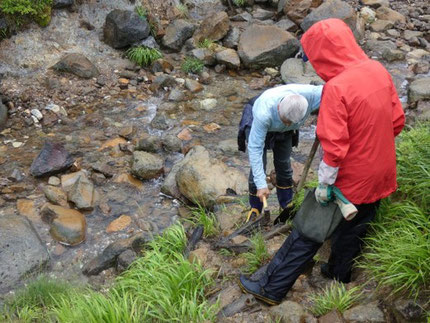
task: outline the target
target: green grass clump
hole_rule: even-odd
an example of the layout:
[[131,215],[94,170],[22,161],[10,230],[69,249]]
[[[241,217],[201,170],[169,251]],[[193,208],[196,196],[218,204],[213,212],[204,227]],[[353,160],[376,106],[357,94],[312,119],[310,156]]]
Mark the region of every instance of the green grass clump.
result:
[[195,226],[202,225],[204,229],[204,237],[211,237],[215,236],[220,233],[220,228],[217,220],[215,214],[206,210],[203,206],[198,203],[195,204],[198,206],[190,208],[191,214],[191,219],[186,220],[190,222]]
[[189,15],[188,7],[184,4],[181,3],[177,5],[176,8],[179,11],[181,19],[182,18],[187,18]]
[[303,189],[295,194],[293,197],[292,204],[293,202],[293,207],[292,211],[296,213],[299,209],[302,203],[303,203],[305,191],[306,188],[310,189],[314,188],[318,186],[318,182],[317,180],[313,180],[315,181],[306,182]]
[[0,0],[0,11],[9,16],[13,18],[17,26],[20,26],[26,18],[32,19],[38,23],[42,26],[46,26],[50,21],[52,0]]
[[141,16],[141,18],[146,20],[147,16],[148,16],[148,12],[147,9],[140,5],[139,5],[135,7],[135,11],[140,18]]
[[241,7],[243,7],[247,5],[247,0],[233,0],[233,2],[236,6]]
[[326,314],[335,309],[342,313],[353,305],[359,300],[361,296],[360,288],[361,287],[357,286],[348,290],[343,283],[334,282],[327,287],[328,288],[323,289],[321,293],[311,295],[310,298],[314,305],[311,310],[315,316],[321,316]]
[[133,47],[127,50],[126,53],[127,58],[134,62],[140,66],[149,66],[156,60],[160,58],[162,58],[162,56],[161,52],[154,48],[150,48],[142,46],[136,46],[138,47]]
[[187,57],[184,61],[181,67],[184,72],[189,73],[193,73],[197,74],[201,72],[202,71],[204,67],[204,63],[200,59],[189,57]]
[[381,285],[393,286],[393,293],[402,292],[406,292],[413,296],[417,296],[422,292],[430,292],[430,218],[422,209],[412,202],[406,201],[391,203],[387,200],[384,200],[381,206],[376,220],[372,225],[373,232],[366,239],[368,249],[364,255],[363,260],[359,262],[359,266],[365,269],[370,273],[371,277]]
[[254,272],[262,266],[266,262],[271,258],[267,250],[267,249],[263,235],[259,232],[249,239],[252,245],[252,251],[244,253],[243,256],[247,261],[247,265],[244,270],[245,273],[250,274]]
[[430,123],[417,125],[418,126],[407,131],[403,131],[400,136],[400,140],[397,145],[397,178],[399,187],[398,191],[403,195],[402,197],[417,203],[425,212],[430,213]]
[[206,38],[204,39],[200,42],[198,43],[197,47],[200,48],[204,48],[208,49],[212,47],[214,43],[211,39]]

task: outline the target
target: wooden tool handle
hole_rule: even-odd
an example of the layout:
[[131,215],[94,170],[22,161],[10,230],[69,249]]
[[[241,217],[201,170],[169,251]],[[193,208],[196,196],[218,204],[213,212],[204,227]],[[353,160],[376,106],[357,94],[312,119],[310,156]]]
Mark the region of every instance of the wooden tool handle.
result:
[[267,209],[267,200],[265,196],[263,196],[263,209]]

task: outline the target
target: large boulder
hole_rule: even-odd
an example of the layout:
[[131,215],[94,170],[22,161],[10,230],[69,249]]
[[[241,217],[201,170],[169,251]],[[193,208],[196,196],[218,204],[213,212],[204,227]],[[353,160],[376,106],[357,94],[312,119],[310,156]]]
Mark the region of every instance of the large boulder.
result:
[[115,9],[109,13],[106,17],[104,28],[104,41],[114,48],[124,48],[148,37],[150,33],[150,27],[147,21],[132,11]]
[[53,66],[53,70],[54,69],[61,72],[65,72],[73,74],[82,78],[86,78],[87,79],[95,77],[99,75],[99,72],[97,68],[88,58],[81,54],[77,53],[72,53],[65,56]]
[[409,96],[409,102],[414,102],[422,100],[430,100],[430,77],[426,77],[424,78],[416,79],[410,84],[408,96]]
[[356,38],[361,38],[364,33],[364,25],[363,20],[358,18],[356,14],[354,9],[348,4],[344,1],[338,0],[327,0],[320,6],[314,10],[308,15],[304,19],[300,26],[305,31],[309,29],[312,25],[319,21],[330,18],[337,18],[342,20],[350,27],[354,34]]
[[228,16],[226,12],[222,11],[214,13],[208,16],[203,20],[198,28],[193,35],[193,39],[196,44],[206,39],[209,39],[213,41],[217,41],[223,38],[228,32],[230,28],[230,21]]
[[45,267],[49,260],[49,256],[48,251],[28,219],[22,216],[10,215],[0,216],[0,293],[4,293],[17,284],[21,279],[26,277],[33,272],[39,271]]
[[182,47],[187,39],[191,38],[195,30],[195,26],[191,23],[187,21],[182,19],[176,20],[166,28],[166,31],[162,41],[164,46],[174,51],[180,51]]
[[31,175],[38,177],[47,176],[59,173],[67,169],[74,163],[74,159],[67,151],[62,144],[46,141],[43,146],[41,151],[32,163],[30,170]]
[[136,177],[143,180],[155,178],[159,176],[163,173],[164,163],[163,159],[157,155],[149,153],[142,151],[136,151],[133,153],[132,166],[131,173]]
[[216,204],[217,198],[228,193],[228,188],[239,194],[245,193],[247,186],[247,180],[244,174],[237,170],[229,167],[222,162],[211,158],[208,151],[203,146],[194,146],[188,154],[192,154],[177,172],[175,176],[179,191],[188,199],[194,203],[198,203],[207,207],[211,207]]
[[0,100],[0,130],[2,130],[5,126],[8,118],[8,114],[6,106],[1,102],[1,97]]
[[287,84],[293,83],[306,84],[324,84],[324,81],[317,75],[310,62],[305,62],[301,59],[295,58],[289,58],[282,64],[280,72],[283,81]]
[[275,26],[266,26],[253,24],[246,29],[241,35],[238,48],[238,52],[242,62],[245,66],[252,69],[256,69],[264,67],[268,67],[279,66],[288,58],[293,56],[298,51],[300,44],[298,40],[290,33]]

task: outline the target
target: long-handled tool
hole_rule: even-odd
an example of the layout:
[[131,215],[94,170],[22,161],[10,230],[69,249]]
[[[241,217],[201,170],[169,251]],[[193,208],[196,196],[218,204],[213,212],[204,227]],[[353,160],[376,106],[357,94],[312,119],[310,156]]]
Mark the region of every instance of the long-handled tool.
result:
[[[270,211],[268,210],[267,201],[266,197],[264,195],[263,200],[263,204],[262,213],[264,214],[263,221],[267,221],[266,222],[270,221]],[[245,223],[247,223],[255,220],[259,213],[257,209],[251,209],[251,210],[248,214]]]

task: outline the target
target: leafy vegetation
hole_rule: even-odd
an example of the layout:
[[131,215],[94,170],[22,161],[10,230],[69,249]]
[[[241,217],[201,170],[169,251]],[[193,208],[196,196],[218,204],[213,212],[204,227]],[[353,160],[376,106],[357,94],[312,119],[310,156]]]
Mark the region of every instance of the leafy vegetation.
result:
[[236,6],[240,7],[244,7],[248,4],[247,0],[233,0],[233,2]]
[[136,46],[138,47],[133,47],[127,50],[126,53],[127,58],[134,62],[140,66],[149,66],[156,60],[160,58],[162,58],[162,56],[161,52],[154,48],[150,48],[143,46]]
[[304,186],[304,187],[305,188],[298,192],[293,196],[292,204],[293,202],[293,207],[292,211],[296,213],[299,209],[302,203],[303,203],[305,191],[306,188],[310,189],[314,188],[318,186],[318,181],[316,180],[312,180],[314,181],[306,182]]
[[359,300],[361,296],[360,288],[361,287],[357,286],[348,290],[343,283],[334,282],[320,292],[319,294],[311,294],[310,298],[314,305],[311,310],[315,316],[321,316],[326,314],[335,309],[342,313],[353,305]]
[[184,72],[189,73],[199,73],[203,70],[204,66],[204,64],[200,59],[189,57],[187,57],[184,61],[181,67]]
[[[147,245],[147,249],[144,256],[135,261],[128,270],[118,277],[113,287],[104,293],[96,292],[92,290],[82,291],[70,288],[65,292],[59,292],[51,297],[42,296],[42,300],[33,301],[33,296],[20,297],[13,300],[11,304],[15,304],[12,311],[12,316],[3,314],[7,319],[28,322],[87,322],[91,323],[106,322],[180,322],[184,321],[197,322],[208,320],[213,322],[218,304],[209,304],[205,297],[205,293],[214,283],[209,272],[202,269],[199,264],[191,263],[183,257],[182,252],[186,245],[186,236],[182,226],[176,225],[166,230],[164,234],[156,238]],[[36,294],[26,289],[23,295],[31,295]],[[53,294],[45,292],[41,295],[49,295]]]
[[139,5],[135,7],[135,11],[139,17],[143,18],[141,19],[146,19],[148,14],[148,13],[147,9],[140,5]]
[[188,18],[189,14],[188,7],[184,4],[181,3],[177,5],[176,8],[179,11],[181,19],[182,18]]
[[202,225],[204,229],[204,237],[212,237],[217,235],[220,231],[219,225],[217,220],[215,214],[206,210],[203,206],[198,203],[195,204],[198,206],[190,208],[191,214],[191,218],[187,221],[191,222],[194,226]]
[[198,43],[197,47],[200,48],[210,48],[212,47],[214,43],[211,39],[206,38],[204,39],[200,42]]
[[46,26],[50,21],[52,0],[0,0],[0,11],[12,18],[17,26],[22,25],[26,18],[35,21],[42,26]]
[[249,239],[252,245],[252,252],[247,252],[242,255],[246,259],[247,263],[244,272],[250,274],[254,272],[262,266],[266,262],[271,258],[267,250],[267,249],[263,235],[259,232]]

